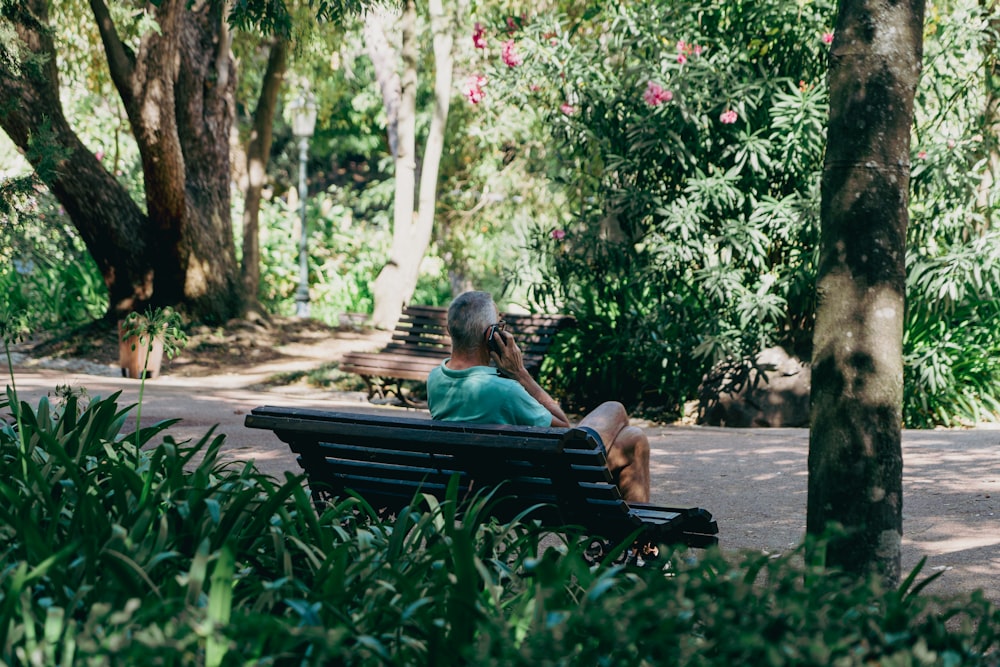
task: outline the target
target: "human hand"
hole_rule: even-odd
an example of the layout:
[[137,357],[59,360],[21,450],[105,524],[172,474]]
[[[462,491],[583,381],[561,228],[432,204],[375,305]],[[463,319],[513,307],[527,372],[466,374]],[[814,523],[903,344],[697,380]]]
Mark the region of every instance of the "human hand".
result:
[[491,350],[490,355],[499,370],[503,375],[513,378],[526,371],[523,360],[523,354],[510,333],[498,331],[494,338],[500,353]]

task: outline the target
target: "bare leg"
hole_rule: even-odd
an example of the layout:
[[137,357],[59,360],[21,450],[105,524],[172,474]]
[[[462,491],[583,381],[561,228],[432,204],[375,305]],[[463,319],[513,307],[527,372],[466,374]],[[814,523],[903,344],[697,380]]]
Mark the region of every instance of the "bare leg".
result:
[[628,416],[623,405],[617,402],[605,402],[598,406],[579,421],[578,425],[588,427],[596,431],[600,436],[606,448],[610,449],[612,444],[622,429],[628,425]]
[[626,501],[638,503],[648,503],[650,494],[649,456],[650,451],[648,438],[642,429],[630,425],[620,432],[609,452],[608,465]]
[[628,416],[623,405],[616,402],[606,402],[597,407],[580,421],[579,425],[591,428],[599,433],[608,451],[607,464],[626,501],[644,503],[649,501],[650,487],[649,462],[649,440],[641,429],[628,425]]

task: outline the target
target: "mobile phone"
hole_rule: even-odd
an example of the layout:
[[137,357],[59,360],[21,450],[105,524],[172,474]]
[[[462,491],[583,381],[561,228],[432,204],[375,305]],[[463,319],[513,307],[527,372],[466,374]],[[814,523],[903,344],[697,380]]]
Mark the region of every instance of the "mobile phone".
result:
[[500,324],[494,324],[488,329],[487,338],[487,344],[490,350],[500,355],[502,354],[501,348],[495,338],[499,336],[502,340],[503,333],[500,329]]

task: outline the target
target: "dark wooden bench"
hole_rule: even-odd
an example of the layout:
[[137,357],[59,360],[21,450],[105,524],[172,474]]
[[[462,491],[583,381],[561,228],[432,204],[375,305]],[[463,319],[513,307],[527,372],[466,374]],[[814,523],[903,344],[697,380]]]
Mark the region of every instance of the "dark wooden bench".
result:
[[[369,399],[384,399],[393,394],[407,405],[423,405],[420,401],[413,399],[403,385],[404,381],[423,383],[431,370],[449,356],[451,340],[447,330],[447,309],[442,307],[412,305],[405,308],[389,342],[383,349],[376,352],[351,352],[345,355],[340,364],[341,370],[361,376],[367,384]],[[575,322],[572,316],[559,314],[509,314],[503,316],[508,330],[515,336],[522,351],[526,368],[536,378],[543,360],[557,332]]]
[[315,501],[320,505],[335,497],[347,497],[352,490],[377,510],[395,511],[408,505],[419,491],[443,500],[448,485],[457,474],[459,499],[467,498],[484,489],[497,489],[490,514],[505,522],[532,507],[529,517],[550,528],[577,526],[594,539],[603,538],[605,546],[619,545],[638,531],[643,542],[701,547],[716,543],[718,528],[710,513],[700,508],[674,508],[625,502],[605,465],[606,450],[597,433],[590,429],[500,426],[445,422],[422,418],[267,406],[255,408],[245,419],[246,427],[271,430],[297,454]]

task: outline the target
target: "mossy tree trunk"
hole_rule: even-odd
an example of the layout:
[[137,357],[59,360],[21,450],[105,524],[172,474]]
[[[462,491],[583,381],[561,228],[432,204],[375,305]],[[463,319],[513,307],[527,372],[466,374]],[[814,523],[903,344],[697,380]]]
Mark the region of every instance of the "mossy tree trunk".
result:
[[232,125],[235,76],[227,24],[223,16],[225,2],[166,0],[145,7],[157,25],[134,41],[122,39],[104,0],[89,0],[113,81],[128,116],[142,159],[146,211],[133,203],[129,193],[82,143],[65,118],[59,96],[59,73],[46,0],[28,0],[3,6],[2,18],[15,27],[21,44],[4,46],[0,63],[0,124],[17,146],[23,150],[39,176],[64,207],[102,273],[110,294],[109,316],[117,318],[146,306],[181,305],[200,320],[224,320],[238,313],[241,295],[231,223],[229,134]]
[[840,0],[830,64],[830,115],[821,196],[821,255],[817,278],[818,304],[813,356],[807,524],[808,534],[822,535],[830,523],[842,525],[845,532],[828,543],[826,565],[859,575],[875,570],[891,583],[899,580],[902,527],[902,341],[905,287],[905,245],[910,167],[909,163],[913,102],[921,67],[924,0]]

